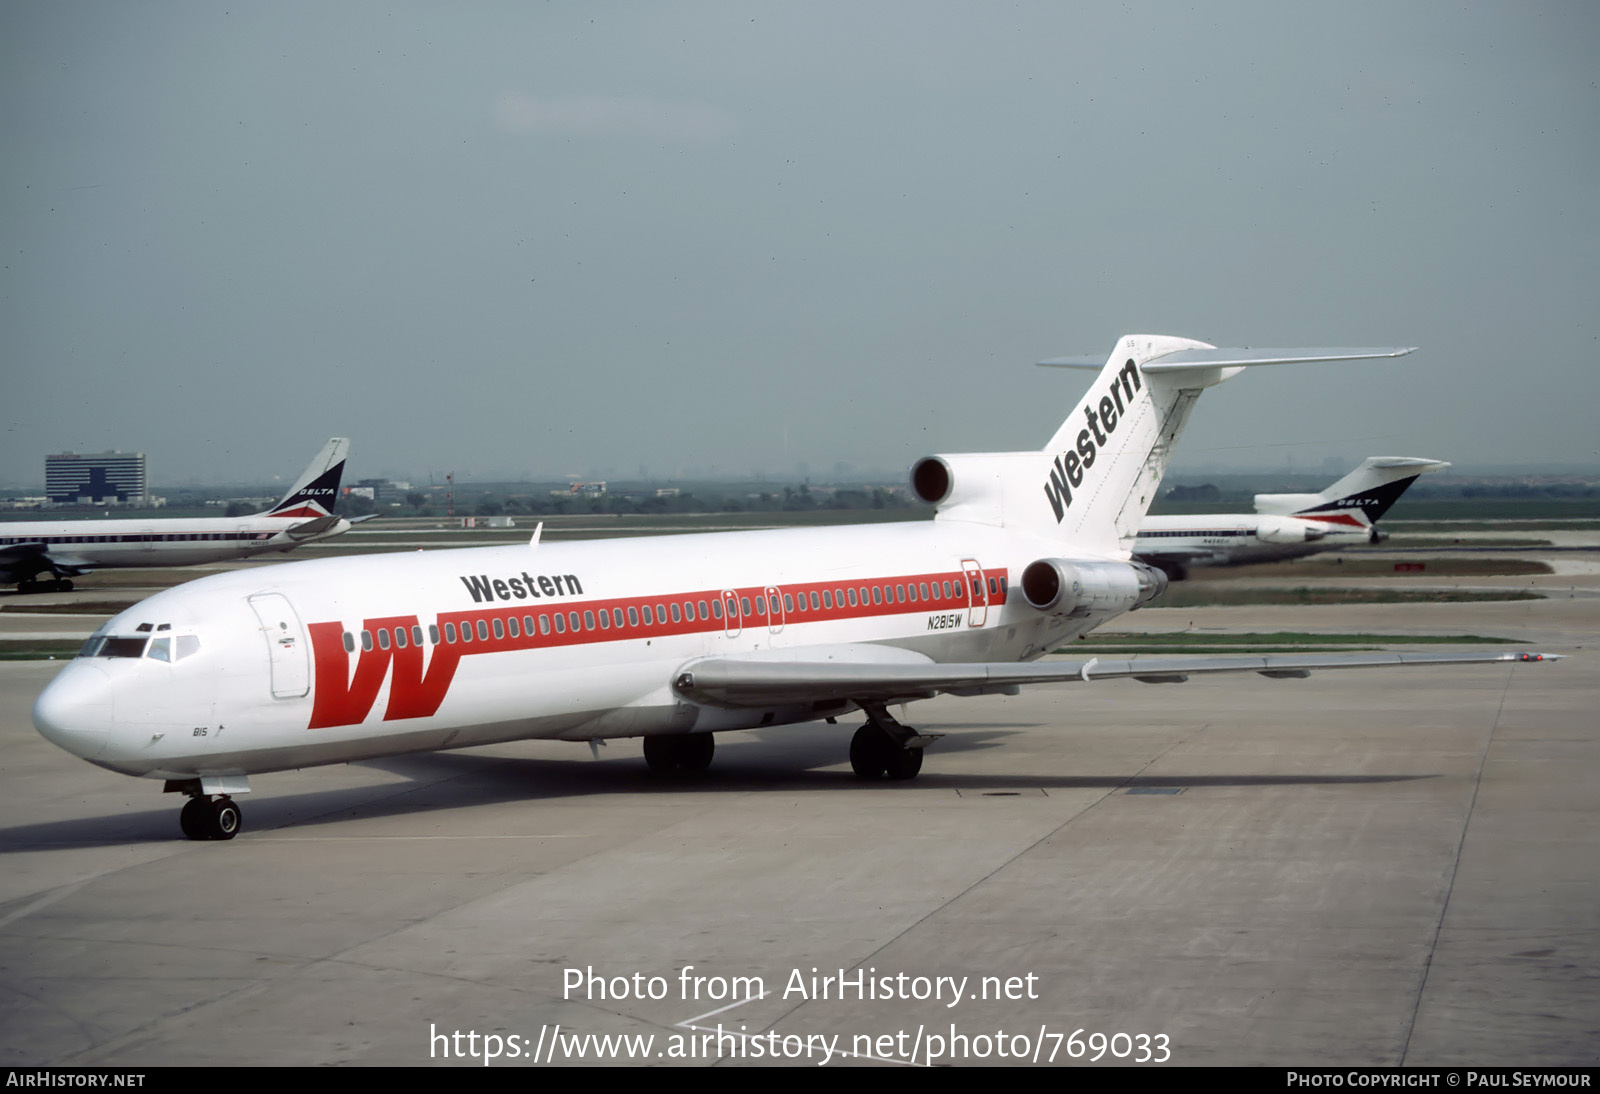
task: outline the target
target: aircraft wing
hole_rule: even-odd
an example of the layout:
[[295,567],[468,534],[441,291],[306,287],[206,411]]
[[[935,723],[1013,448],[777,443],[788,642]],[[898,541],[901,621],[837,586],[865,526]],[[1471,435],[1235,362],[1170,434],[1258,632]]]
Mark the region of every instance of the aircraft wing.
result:
[[1081,683],[1126,677],[1149,683],[1184,683],[1191,675],[1252,672],[1269,677],[1304,677],[1314,670],[1439,665],[1484,665],[1555,660],[1561,656],[1530,652],[1468,651],[1452,653],[1372,653],[1194,657],[1164,657],[1112,660],[1054,660],[1025,663],[941,663],[903,659],[862,663],[843,660],[786,660],[775,658],[704,658],[685,663],[674,682],[677,690],[694,699],[726,707],[755,707],[786,703],[846,700],[887,704],[948,694],[1014,693],[1022,685]]
[[301,522],[291,526],[285,530],[285,534],[292,540],[301,541],[312,539],[327,533],[345,519],[337,515],[328,515]]

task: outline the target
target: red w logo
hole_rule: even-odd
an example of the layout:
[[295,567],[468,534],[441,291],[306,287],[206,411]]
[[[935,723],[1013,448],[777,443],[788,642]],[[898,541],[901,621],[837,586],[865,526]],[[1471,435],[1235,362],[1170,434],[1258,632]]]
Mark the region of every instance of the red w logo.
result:
[[[350,655],[344,647],[344,627],[338,622],[314,623],[309,627],[314,656],[315,691],[309,729],[361,724],[368,716],[392,663],[393,669],[384,721],[434,715],[445,697],[460,659],[459,647],[453,644],[435,644],[425,675],[423,669],[423,648],[413,641],[401,648],[397,642],[390,648],[377,647],[360,652],[353,679],[350,672]],[[415,615],[367,619],[364,628],[369,634],[384,629],[409,632],[418,622]]]

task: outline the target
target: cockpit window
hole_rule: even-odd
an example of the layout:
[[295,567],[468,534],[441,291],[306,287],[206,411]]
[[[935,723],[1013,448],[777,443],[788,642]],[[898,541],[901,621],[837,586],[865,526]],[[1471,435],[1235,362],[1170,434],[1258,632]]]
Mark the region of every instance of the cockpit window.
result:
[[107,637],[95,656],[106,657],[117,657],[138,658],[143,654],[147,639],[143,636],[137,637]]
[[200,646],[200,639],[195,635],[179,635],[176,640],[176,653],[175,660],[180,660],[199,652]]
[[79,657],[94,657],[105,637],[104,635],[97,634],[90,637],[80,649],[77,655]]
[[146,655],[152,659],[162,661],[171,661],[171,641],[169,637],[163,636],[153,639],[149,644]]

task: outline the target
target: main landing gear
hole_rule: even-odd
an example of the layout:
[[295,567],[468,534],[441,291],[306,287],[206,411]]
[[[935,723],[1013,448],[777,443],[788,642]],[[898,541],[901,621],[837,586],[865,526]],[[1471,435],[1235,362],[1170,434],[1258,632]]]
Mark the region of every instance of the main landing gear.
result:
[[62,592],[71,591],[74,587],[74,583],[69,579],[63,578],[40,581],[32,579],[24,580],[17,583],[17,592],[22,593],[53,592],[58,591]]
[[938,735],[924,735],[899,723],[880,704],[862,704],[869,720],[853,736],[850,747],[850,763],[856,775],[864,779],[875,779],[886,776],[893,780],[910,780],[921,771],[924,747],[938,739]]
[[242,828],[242,816],[239,805],[229,796],[212,797],[205,795],[192,796],[180,812],[180,826],[185,836],[191,840],[231,840]]
[[643,740],[644,755],[651,772],[658,774],[697,774],[708,770],[713,757],[715,745],[712,734],[708,733],[645,736]]

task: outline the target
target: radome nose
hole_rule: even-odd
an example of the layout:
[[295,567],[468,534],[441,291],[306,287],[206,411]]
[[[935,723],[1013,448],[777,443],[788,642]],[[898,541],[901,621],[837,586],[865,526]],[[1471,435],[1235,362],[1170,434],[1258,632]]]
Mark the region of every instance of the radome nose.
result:
[[78,661],[67,666],[44,690],[36,701],[32,714],[35,727],[47,740],[84,759],[95,759],[105,750],[112,718],[111,682],[108,674],[98,666]]

